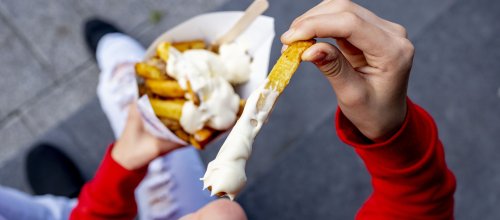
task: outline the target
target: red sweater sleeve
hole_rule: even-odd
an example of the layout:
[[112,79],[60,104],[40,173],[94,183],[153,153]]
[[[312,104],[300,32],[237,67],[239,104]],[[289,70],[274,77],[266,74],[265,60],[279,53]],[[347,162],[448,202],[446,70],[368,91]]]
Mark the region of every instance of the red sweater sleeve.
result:
[[342,113],[339,107],[336,117],[337,132],[341,140],[353,147],[364,162],[372,178],[373,192],[358,213],[355,219],[453,219],[454,193],[456,186],[455,178],[452,173],[447,167],[444,156],[443,146],[439,139],[436,126],[432,118],[425,110],[408,100],[408,111],[405,121],[400,130],[387,140],[379,143],[372,143],[358,131],[355,127]]
[[137,213],[134,193],[135,189],[144,177],[148,168],[131,171],[126,169],[113,160],[111,155],[112,144],[108,149],[102,162],[93,179],[85,184],[78,198],[78,203],[71,213],[70,219],[100,220],[109,219],[118,219],[122,220],[134,219]]

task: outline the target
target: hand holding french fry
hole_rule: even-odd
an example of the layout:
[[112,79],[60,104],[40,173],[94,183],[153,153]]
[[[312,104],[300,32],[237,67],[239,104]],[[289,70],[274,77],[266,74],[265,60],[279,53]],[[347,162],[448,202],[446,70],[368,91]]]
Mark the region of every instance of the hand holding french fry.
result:
[[286,45],[298,40],[305,40],[313,38],[332,38],[336,40],[338,47],[325,43],[317,43],[303,53],[302,60],[313,62],[324,74],[331,84],[337,96],[339,105],[344,115],[367,137],[372,140],[380,140],[393,134],[402,124],[406,115],[406,99],[408,79],[414,52],[414,48],[412,44],[407,38],[405,29],[401,25],[382,19],[366,9],[348,0],[325,0],[295,20],[288,31],[281,38],[282,42]]

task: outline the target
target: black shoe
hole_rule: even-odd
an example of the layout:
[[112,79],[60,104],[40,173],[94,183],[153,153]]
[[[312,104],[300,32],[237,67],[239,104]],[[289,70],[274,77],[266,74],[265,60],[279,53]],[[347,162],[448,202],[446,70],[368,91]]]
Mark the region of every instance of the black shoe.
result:
[[28,181],[33,191],[37,195],[49,194],[73,198],[77,197],[85,182],[79,170],[69,157],[66,156],[63,152],[52,145],[43,143],[37,145],[31,149],[27,156],[26,166]]
[[94,56],[95,56],[98,43],[101,38],[105,35],[111,33],[124,33],[111,24],[105,21],[96,18],[92,18],[92,19],[87,20],[84,25],[84,36],[86,44],[89,49],[93,55]]

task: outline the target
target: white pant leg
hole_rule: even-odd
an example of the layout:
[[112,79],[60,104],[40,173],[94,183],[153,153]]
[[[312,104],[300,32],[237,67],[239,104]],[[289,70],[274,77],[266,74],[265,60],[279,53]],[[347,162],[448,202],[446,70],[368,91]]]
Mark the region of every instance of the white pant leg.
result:
[[141,60],[146,50],[136,41],[130,37],[119,33],[112,33],[104,36],[100,41],[97,48],[96,56],[98,64],[101,70],[97,92],[101,106],[109,121],[116,138],[120,135],[124,128],[127,116],[127,108],[129,103],[138,98],[138,93],[135,76],[134,63]]
[[17,190],[1,186],[0,187],[0,220],[4,219],[9,220],[13,219],[20,220],[64,220],[69,219],[69,215],[76,204],[76,199],[69,199],[65,197],[47,195],[41,196],[33,196]]
[[[158,158],[151,163],[146,177],[136,190],[136,198],[139,210],[140,219],[177,219],[182,216],[198,209],[212,200],[208,191],[202,191],[203,184],[199,179],[204,174],[204,167],[198,154],[191,146],[186,148],[177,150],[161,158]],[[135,77],[134,63],[142,59],[145,51],[135,40],[125,35],[116,33],[105,35],[99,43],[96,55],[101,72],[98,88],[98,96],[102,107],[112,127],[115,137],[119,137],[125,125],[127,114],[127,107],[130,102],[138,98],[138,94]]]

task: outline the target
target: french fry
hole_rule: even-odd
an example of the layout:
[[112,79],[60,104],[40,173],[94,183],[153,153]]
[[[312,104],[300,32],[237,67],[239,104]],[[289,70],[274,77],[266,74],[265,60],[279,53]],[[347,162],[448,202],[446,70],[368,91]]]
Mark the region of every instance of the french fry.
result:
[[147,94],[148,90],[144,83],[139,83],[138,86],[139,97],[144,96],[142,95]]
[[178,135],[178,137],[186,142],[190,142],[190,135],[187,133],[182,129],[177,129],[179,130],[175,130],[175,132],[174,132],[177,137]]
[[[288,84],[293,75],[301,62],[301,56],[304,51],[315,43],[315,40],[307,40],[305,41],[298,41],[291,44],[282,54],[272,69],[270,73],[267,78],[267,84],[265,85],[265,89],[269,89],[282,93]],[[265,99],[264,95],[262,93],[258,100],[257,107],[260,109],[264,105]]]
[[166,74],[166,62],[165,62],[159,58],[155,57],[152,58],[144,62],[151,66],[153,66],[157,68],[162,74]]
[[204,146],[202,146],[200,142],[196,141],[194,137],[192,136],[190,136],[189,139],[189,143],[194,147],[199,150],[203,150]]
[[177,130],[182,129],[180,122],[173,119],[167,118],[159,118],[162,123],[168,128],[173,131]]
[[174,98],[180,98],[184,97],[185,93],[185,92],[180,86],[178,82],[174,80],[154,80],[146,79],[145,82],[146,87],[153,93],[163,97]]
[[189,94],[188,99],[192,100],[195,105],[198,106],[200,105],[200,100],[198,96],[192,89],[190,81],[187,81],[187,93]]
[[180,120],[182,113],[182,109],[184,104],[182,101],[174,100],[164,100],[152,98],[150,101],[152,107],[156,115],[160,117],[171,119],[178,121]]
[[171,46],[171,43],[167,42],[164,42],[158,45],[156,50],[158,57],[164,61],[165,62],[167,62],[169,55],[169,50]]
[[244,107],[246,103],[246,100],[244,99],[240,99],[238,112],[237,115],[238,117],[241,116],[242,112],[243,114]]
[[205,49],[206,47],[205,41],[203,40],[193,40],[191,41],[185,41],[172,43],[173,48],[174,47],[181,52],[192,49]]
[[195,132],[195,134],[193,136],[196,141],[202,142],[206,141],[214,134],[214,130],[209,128],[204,128]]
[[168,79],[167,75],[163,73],[162,72],[161,70],[156,67],[145,62],[140,62],[135,64],[135,70],[137,74],[138,75],[146,79],[152,79],[161,80]]

